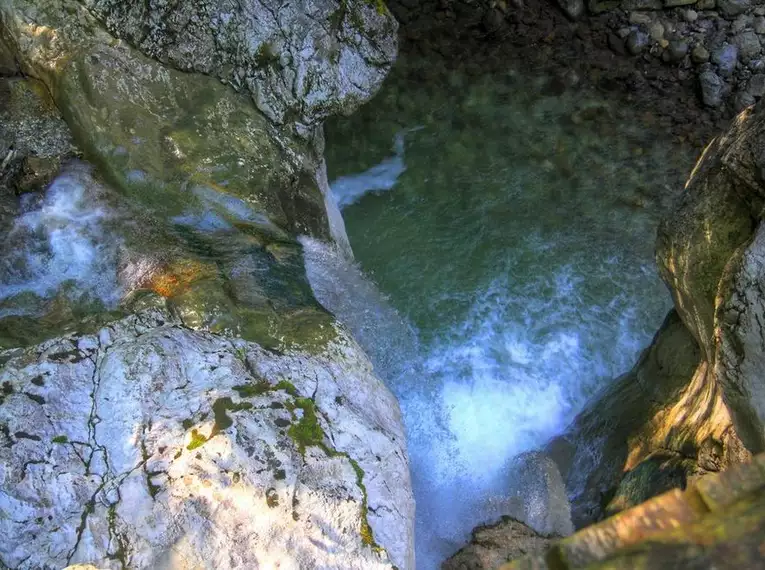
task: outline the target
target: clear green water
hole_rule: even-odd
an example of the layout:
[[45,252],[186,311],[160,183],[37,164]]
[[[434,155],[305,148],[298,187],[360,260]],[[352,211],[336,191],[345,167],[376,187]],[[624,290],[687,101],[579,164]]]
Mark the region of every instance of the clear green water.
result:
[[[432,570],[465,542],[472,527],[502,514],[507,496],[517,491],[508,479],[507,463],[518,453],[540,446],[562,430],[594,392],[632,365],[670,307],[669,294],[657,276],[653,260],[654,229],[692,165],[692,154],[657,136],[648,118],[632,116],[630,110],[580,91],[550,92],[548,80],[514,75],[475,78],[456,72],[418,70],[404,61],[375,100],[355,116],[327,125],[327,164],[358,264],[417,333],[412,350],[400,350],[402,361],[392,374],[387,364],[382,371],[401,402],[407,428],[417,504],[417,569]],[[380,346],[392,346],[390,328],[380,315],[378,337],[367,332],[363,341],[373,354]],[[341,300],[333,309],[343,317]]]

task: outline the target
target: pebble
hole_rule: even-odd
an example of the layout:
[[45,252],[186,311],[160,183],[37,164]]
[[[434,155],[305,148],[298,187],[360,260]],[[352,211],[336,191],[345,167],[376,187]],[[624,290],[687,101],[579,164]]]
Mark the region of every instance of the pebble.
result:
[[751,6],[753,0],[717,0],[717,8],[725,18],[732,18],[747,11]]
[[724,80],[718,75],[711,71],[706,71],[699,76],[701,90],[702,100],[705,105],[712,107],[719,107],[722,103],[723,97],[725,93],[726,87]]
[[754,29],[756,33],[761,35],[765,35],[765,16],[757,16],[754,20]]
[[657,42],[663,39],[665,30],[661,22],[656,21],[649,25],[649,34],[652,39]]
[[740,57],[744,60],[748,60],[753,58],[760,54],[762,50],[761,42],[757,34],[752,30],[746,30],[737,34],[733,37],[732,42],[738,49]]
[[748,66],[751,71],[756,73],[761,72],[765,72],[765,60],[761,59],[756,59],[749,62]]
[[745,91],[740,91],[733,97],[733,106],[736,113],[740,112],[744,109],[756,103],[755,98],[749,93]]
[[634,30],[628,35],[626,42],[626,47],[630,54],[637,55],[649,46],[650,42],[649,36],[645,33],[638,30]]
[[709,61],[710,55],[708,50],[701,44],[697,44],[691,52],[691,59],[693,63],[700,64]]
[[735,68],[738,56],[738,48],[734,45],[726,43],[712,53],[710,60],[718,66],[719,73],[723,76],[728,76],[732,74]]
[[650,16],[643,12],[639,12],[635,11],[630,13],[629,22],[634,25],[644,25],[649,26],[652,20]]
[[684,18],[687,22],[691,23],[695,22],[698,18],[698,14],[695,10],[689,9],[684,12]]
[[668,47],[665,52],[668,61],[673,62],[678,62],[683,60],[688,53],[689,49],[688,43],[684,40],[674,40],[669,42]]
[[748,14],[742,14],[735,19],[731,27],[731,32],[735,34],[736,33],[740,32],[748,27],[751,27],[753,23],[753,17]]
[[753,96],[758,98],[765,95],[765,74],[759,73],[752,76],[749,80],[746,91]]

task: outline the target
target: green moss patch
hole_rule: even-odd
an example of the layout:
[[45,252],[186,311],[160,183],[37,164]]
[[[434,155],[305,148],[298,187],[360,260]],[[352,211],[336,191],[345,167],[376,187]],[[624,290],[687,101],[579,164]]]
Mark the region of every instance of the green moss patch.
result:
[[302,416],[298,422],[292,424],[288,431],[288,435],[295,441],[301,454],[304,454],[307,446],[318,446],[325,448],[323,443],[325,435],[320,425],[319,425],[314,402],[308,398],[296,398],[291,411],[298,409],[302,410]]
[[187,445],[187,449],[191,451],[200,447],[209,440],[203,435],[194,428],[191,433],[191,442]]
[[212,407],[215,420],[215,424],[211,433],[210,438],[227,429],[233,425],[233,420],[228,416],[227,412],[233,412],[252,409],[253,405],[248,402],[234,403],[230,397],[224,397],[215,401]]
[[260,396],[274,390],[273,386],[265,380],[259,380],[256,382],[233,386],[233,390],[237,392],[240,397],[245,398]]

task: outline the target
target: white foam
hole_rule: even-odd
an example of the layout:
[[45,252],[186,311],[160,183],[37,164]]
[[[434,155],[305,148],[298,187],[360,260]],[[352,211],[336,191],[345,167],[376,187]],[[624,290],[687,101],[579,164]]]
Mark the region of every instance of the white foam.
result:
[[[100,189],[85,167],[73,167],[56,179],[37,202],[27,205],[27,211],[17,219],[6,240],[11,247],[4,253],[0,275],[0,302],[27,292],[42,298],[52,297],[65,286],[69,295],[86,295],[100,300],[108,307],[114,306],[122,296],[116,274],[116,254],[119,240],[107,230],[105,223],[112,215],[99,200]],[[0,316],[23,313],[23,309],[16,308],[0,309]]]
[[513,483],[508,480],[512,459],[526,451],[539,448],[565,428],[596,388],[630,367],[640,347],[648,341],[645,318],[636,308],[637,301],[623,291],[610,299],[588,303],[587,282],[569,264],[514,285],[508,276],[496,279],[477,297],[466,317],[426,347],[418,347],[410,327],[357,268],[326,245],[303,238],[308,276],[317,299],[350,328],[370,355],[377,369],[399,398],[406,426],[417,507],[417,569],[436,570],[442,561],[467,542],[471,529],[504,514],[515,514],[506,499]]
[[393,189],[399,178],[407,169],[404,161],[405,137],[407,133],[420,130],[419,126],[396,134],[393,147],[395,154],[385,159],[378,164],[361,173],[339,177],[330,184],[331,190],[335,197],[338,205],[341,209],[356,202],[363,196],[372,192],[383,192]]

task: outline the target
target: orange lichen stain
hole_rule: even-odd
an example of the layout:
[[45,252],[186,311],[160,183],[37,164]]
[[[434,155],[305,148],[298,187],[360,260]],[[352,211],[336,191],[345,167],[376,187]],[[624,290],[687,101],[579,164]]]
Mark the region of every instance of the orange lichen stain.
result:
[[203,264],[194,260],[180,260],[167,265],[162,268],[150,278],[147,288],[164,297],[172,297],[184,291],[194,282],[214,274],[214,268],[209,265]]

